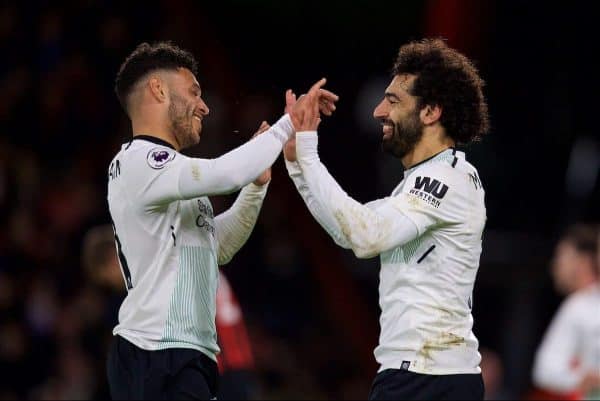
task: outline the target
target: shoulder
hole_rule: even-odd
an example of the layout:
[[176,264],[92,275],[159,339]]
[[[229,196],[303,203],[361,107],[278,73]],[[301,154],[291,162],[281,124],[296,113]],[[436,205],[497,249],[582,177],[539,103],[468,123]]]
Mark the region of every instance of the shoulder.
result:
[[589,287],[578,291],[570,295],[564,302],[563,308],[567,310],[573,311],[574,314],[578,311],[583,311],[587,310],[590,305],[595,308],[596,308],[600,301],[600,287],[597,285],[593,285]]
[[450,191],[452,192],[463,187],[466,181],[463,173],[455,169],[447,162],[439,162],[429,163],[418,167],[412,171],[406,176],[407,184],[406,189],[414,189],[423,191],[430,193],[434,192],[443,197]]
[[476,168],[463,158],[457,158],[455,162],[442,159],[418,167],[406,178],[417,184],[423,185],[427,184],[440,186],[445,185],[451,190],[458,190],[460,193],[467,194],[483,190],[483,186]]
[[123,157],[131,167],[139,171],[144,171],[148,173],[159,172],[184,159],[186,157],[169,147],[141,140],[133,142],[122,151]]
[[568,296],[561,304],[554,318],[555,324],[570,325],[576,325],[580,323],[584,324],[590,322],[590,313],[596,313],[600,299],[599,300],[600,295],[597,289],[589,289],[580,290]]

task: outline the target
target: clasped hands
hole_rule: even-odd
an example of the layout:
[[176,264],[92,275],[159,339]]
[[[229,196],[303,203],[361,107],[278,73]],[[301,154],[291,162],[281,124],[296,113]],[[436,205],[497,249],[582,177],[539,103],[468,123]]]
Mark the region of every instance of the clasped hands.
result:
[[[312,86],[308,92],[298,98],[292,90],[288,89],[285,94],[285,102],[286,100],[285,112],[290,116],[295,132],[310,131],[316,131],[321,121],[321,114],[331,116],[333,112],[336,108],[335,103],[340,98],[335,94],[322,88],[326,83],[326,79],[322,78]],[[284,144],[284,156],[287,161],[296,161],[296,133]],[[270,181],[271,175],[270,167],[253,182],[257,185],[264,185]],[[259,135],[267,130],[271,126],[264,120],[254,136]]]

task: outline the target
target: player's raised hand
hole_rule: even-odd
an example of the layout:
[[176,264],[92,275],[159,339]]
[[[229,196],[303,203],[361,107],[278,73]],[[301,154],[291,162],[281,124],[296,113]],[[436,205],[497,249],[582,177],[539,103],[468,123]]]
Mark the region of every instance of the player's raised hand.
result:
[[[321,88],[321,96],[319,102],[319,109],[320,113],[327,116],[331,116],[336,109],[335,102],[340,98],[332,92]],[[286,92],[286,106],[284,112],[289,113],[291,108],[296,102],[296,96],[294,92],[289,88]]]
[[[268,168],[253,182],[255,185],[262,186],[269,182],[271,179],[271,168]],[[262,122],[257,131],[253,136],[252,138],[253,138],[263,133],[268,130],[270,126],[266,121],[262,121]]]
[[336,109],[335,102],[340,98],[335,94],[325,89],[321,88],[319,98],[319,109],[320,113],[326,116],[331,116]]
[[286,109],[289,113],[296,131],[312,131],[316,130],[320,122],[320,113],[322,110],[325,115],[330,115],[335,108],[335,103],[338,99],[338,96],[331,92],[321,88],[326,83],[326,79],[322,78],[312,86],[306,95],[302,95],[294,103],[295,95],[286,93]]

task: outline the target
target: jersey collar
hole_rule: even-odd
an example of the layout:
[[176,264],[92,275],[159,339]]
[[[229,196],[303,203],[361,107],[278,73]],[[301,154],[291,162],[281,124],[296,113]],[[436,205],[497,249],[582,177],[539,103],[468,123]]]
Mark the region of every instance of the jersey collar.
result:
[[[171,144],[164,140],[157,137],[152,136],[148,135],[137,135],[132,138],[132,142],[134,140],[143,140],[151,142],[160,145],[168,147],[174,150],[177,150]],[[130,143],[131,145],[131,140]]]
[[452,165],[454,167],[458,158],[464,158],[464,152],[458,151],[454,147],[450,147],[441,151],[426,159],[412,166],[404,171],[404,175],[405,177],[417,168],[426,164],[433,161],[447,159]]

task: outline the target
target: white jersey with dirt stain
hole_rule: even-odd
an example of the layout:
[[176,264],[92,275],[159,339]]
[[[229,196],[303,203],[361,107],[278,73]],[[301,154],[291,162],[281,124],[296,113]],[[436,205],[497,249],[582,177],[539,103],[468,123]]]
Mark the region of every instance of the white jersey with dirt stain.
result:
[[448,149],[406,170],[403,179],[390,196],[363,205],[350,198],[339,186],[320,161],[317,152],[317,136],[315,132],[297,133],[297,163],[286,162],[289,172],[305,202],[313,215],[339,245],[352,250],[360,258],[380,257],[381,265],[379,291],[381,312],[380,320],[381,330],[379,343],[374,353],[381,370],[392,368],[433,375],[480,373],[479,362],[478,341],[473,332],[472,295],[482,248],[482,236],[486,219],[483,188],[476,169],[464,159],[464,152]]

